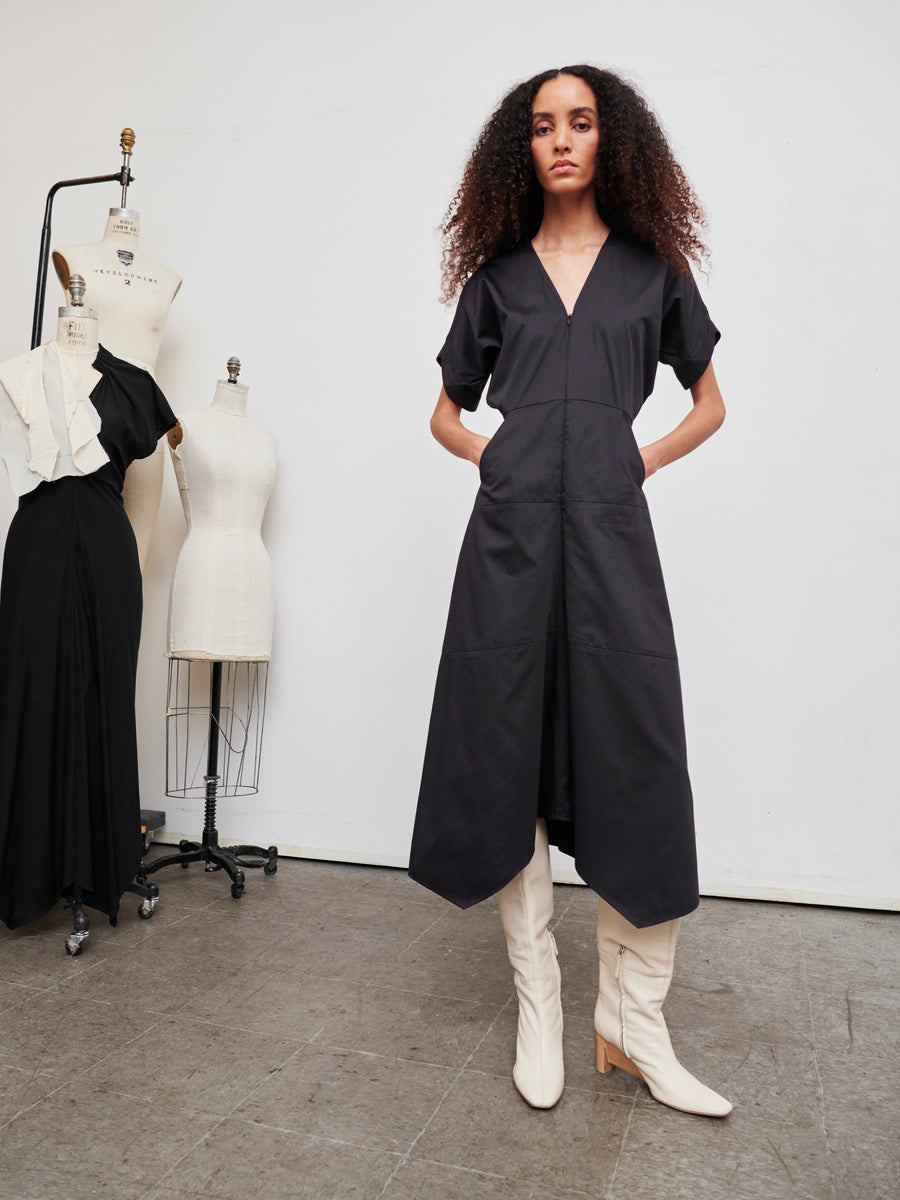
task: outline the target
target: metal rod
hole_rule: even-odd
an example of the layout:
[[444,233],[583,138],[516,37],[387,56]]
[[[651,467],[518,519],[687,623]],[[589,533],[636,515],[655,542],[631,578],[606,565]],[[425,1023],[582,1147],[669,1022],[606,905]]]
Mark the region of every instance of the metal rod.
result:
[[217,776],[219,735],[221,708],[222,662],[212,662],[211,680],[209,741],[207,763],[207,776]]
[[40,343],[43,321],[47,271],[49,260],[52,205],[56,192],[62,188],[108,182],[118,182],[122,189],[122,208],[126,206],[127,187],[135,180],[130,170],[130,160],[135,141],[134,131],[126,126],[120,136],[120,145],[123,155],[121,170],[113,174],[60,181],[53,185],[47,196],[40,246],[32,330],[31,349],[36,348]]
[[48,194],[46,204],[41,236],[31,342],[31,349],[36,348],[40,343],[43,321],[47,271],[49,260],[52,206],[55,195],[62,188],[108,182],[118,182],[127,187],[124,176],[128,175],[128,182],[132,181],[131,173],[124,169],[114,174],[61,181],[53,185]]
[[218,765],[219,732],[221,708],[222,662],[212,662],[210,699],[209,739],[207,761],[207,772],[205,778],[205,807],[203,841],[204,846],[217,839],[216,816],[217,787],[219,782]]

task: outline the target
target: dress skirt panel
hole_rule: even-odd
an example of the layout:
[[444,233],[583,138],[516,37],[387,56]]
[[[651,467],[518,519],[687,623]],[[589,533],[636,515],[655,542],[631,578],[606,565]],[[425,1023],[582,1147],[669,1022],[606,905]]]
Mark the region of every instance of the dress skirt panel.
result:
[[141,616],[141,583],[134,535],[116,488],[101,473],[43,484],[23,498],[8,532],[0,591],[0,829],[0,917],[11,929],[37,919],[53,906],[67,887],[76,885],[84,902],[115,918],[120,896],[140,865],[141,848],[134,696]]
[[414,829],[410,876],[465,909],[499,890],[516,875],[534,854],[534,827],[538,814],[538,781],[540,773],[544,639],[494,650],[444,653],[440,662],[429,731],[421,794],[429,799],[419,807]]
[[559,401],[511,412],[482,457],[482,482],[460,551],[429,731],[411,855],[411,876],[464,908],[493,894],[525,867],[533,852],[533,820],[546,817],[551,842],[573,856],[580,876],[638,927],[684,915],[698,903],[691,792],[687,770],[679,675],[669,609],[650,517],[641,488],[644,469],[627,419],[612,405]]

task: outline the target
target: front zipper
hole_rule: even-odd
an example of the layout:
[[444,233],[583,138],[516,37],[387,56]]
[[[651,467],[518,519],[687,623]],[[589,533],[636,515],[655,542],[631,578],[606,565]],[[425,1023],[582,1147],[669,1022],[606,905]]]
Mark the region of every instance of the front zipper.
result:
[[560,468],[560,500],[561,508],[565,511],[565,466],[568,417],[568,377],[570,350],[570,331],[572,314],[566,314],[566,331],[564,361],[564,370],[563,423]]

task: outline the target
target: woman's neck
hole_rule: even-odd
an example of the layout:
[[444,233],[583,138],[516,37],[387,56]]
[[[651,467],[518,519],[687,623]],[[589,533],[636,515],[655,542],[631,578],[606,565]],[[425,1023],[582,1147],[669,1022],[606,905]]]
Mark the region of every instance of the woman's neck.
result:
[[102,240],[113,245],[134,251],[139,248],[140,226],[140,217],[137,211],[129,209],[111,209]]
[[212,407],[220,411],[236,416],[245,416],[249,388],[240,384],[219,381],[212,402]]
[[81,315],[76,316],[59,316],[57,327],[56,343],[60,351],[68,355],[74,355],[86,358],[92,363],[99,349],[98,318]]
[[588,245],[602,243],[609,232],[609,228],[598,214],[592,190],[580,196],[554,196],[544,193],[544,210],[540,227],[533,240],[536,249],[540,251],[569,250],[579,250]]

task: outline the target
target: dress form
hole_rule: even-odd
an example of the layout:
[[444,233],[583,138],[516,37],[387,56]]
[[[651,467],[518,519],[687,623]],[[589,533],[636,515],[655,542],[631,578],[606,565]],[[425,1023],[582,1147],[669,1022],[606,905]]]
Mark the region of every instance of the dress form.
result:
[[274,602],[271,564],[260,534],[262,518],[274,484],[277,443],[273,435],[245,414],[248,388],[237,383],[240,361],[233,357],[228,363],[229,381],[219,381],[210,407],[187,415],[168,435],[188,529],[173,578],[169,618],[169,681],[167,699],[167,795],[205,797],[204,826],[200,842],[181,841],[178,853],[153,860],[148,874],[165,867],[203,861],[207,871],[224,869],[232,881],[231,894],[235,899],[243,895],[246,868],[262,868],[269,877],[277,871],[277,846],[220,845],[216,819],[217,796],[249,795],[257,791]]
[[[92,301],[100,312],[100,342],[116,356],[144,366],[153,373],[169,309],[183,281],[178,274],[147,256],[140,248],[140,214],[132,209],[112,208],[101,242],[53,250],[54,268],[63,287],[68,290],[70,277],[76,273],[84,277],[88,284]],[[145,560],[158,510],[162,484],[163,460],[161,451],[147,459],[139,460],[129,468],[123,495],[126,510],[134,528],[142,567]]]
[[188,531],[178,559],[173,580],[169,617],[169,653],[171,657],[217,661],[268,661],[271,650],[274,601],[272,567],[259,530],[275,480],[276,438],[246,414],[248,388],[235,381],[240,364],[234,359],[229,362],[230,381],[219,381],[210,407],[187,414],[169,436]]
[[56,344],[59,352],[67,361],[69,371],[82,394],[88,395],[102,376],[92,367],[99,348],[99,315],[96,309],[84,306],[83,301],[86,285],[83,277],[76,274],[70,278],[71,292],[71,304],[58,309]]
[[6,537],[0,593],[0,825],[0,919],[13,929],[39,918],[62,894],[74,911],[75,928],[66,943],[67,953],[79,954],[90,927],[83,906],[94,906],[115,921],[123,892],[135,891],[145,899],[142,916],[151,915],[157,889],[131,882],[140,865],[140,805],[134,701],[142,606],[140,573],[134,533],[120,499],[128,463],[154,452],[162,435],[177,422],[149,372],[112,355],[99,342],[97,312],[82,307],[84,280],[71,276],[72,307],[60,309],[56,338],[0,366],[0,452],[20,501]]
[[0,453],[14,491],[22,497],[43,482],[94,472],[110,460],[97,438],[101,421],[89,396],[102,377],[93,365],[99,351],[97,311],[83,306],[84,280],[76,275],[72,277],[72,305],[58,309],[57,338],[0,366]]

